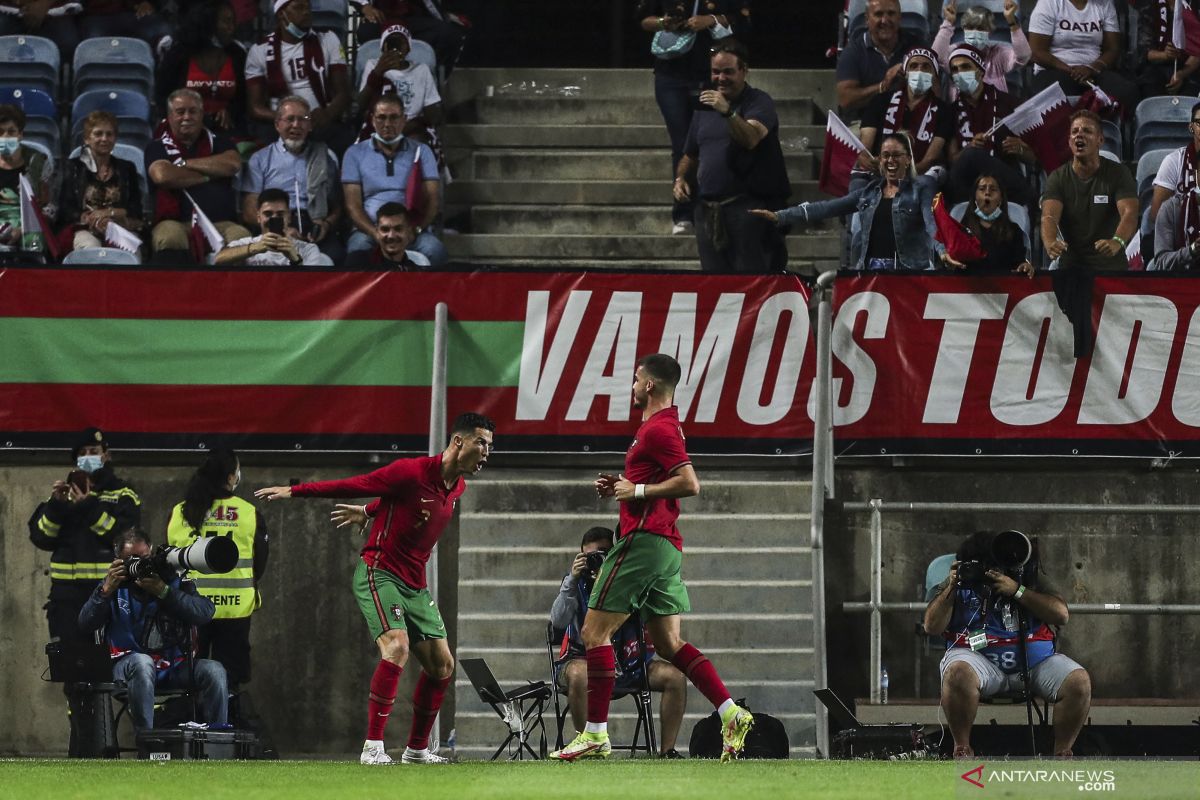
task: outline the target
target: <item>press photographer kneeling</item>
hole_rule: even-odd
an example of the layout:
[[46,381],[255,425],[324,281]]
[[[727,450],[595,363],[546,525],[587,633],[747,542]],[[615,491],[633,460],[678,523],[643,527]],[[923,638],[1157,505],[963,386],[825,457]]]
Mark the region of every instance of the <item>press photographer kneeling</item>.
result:
[[1089,675],[1076,661],[1056,652],[1056,634],[1049,626],[1061,626],[1068,621],[1068,607],[1061,595],[1040,573],[1029,539],[1018,531],[976,532],[961,543],[947,580],[940,584],[924,615],[924,630],[930,635],[944,635],[948,648],[941,662],[941,702],[954,740],[954,757],[973,757],[970,734],[980,699],[1022,692],[1027,677],[1033,695],[1054,702],[1054,755],[1068,757],[1090,709],[1091,687]]
[[188,670],[189,655],[183,647],[192,648],[192,626],[208,623],[216,610],[211,600],[198,594],[193,583],[180,577],[179,568],[208,572],[227,572],[237,560],[237,546],[223,537],[199,540],[203,548],[162,548],[152,552],[150,541],[142,531],[130,528],[114,538],[114,558],[105,577],[82,608],[78,619],[81,630],[94,631],[107,625],[107,639],[113,658],[113,680],[127,684],[131,719],[135,732],[152,728],[156,689],[194,689],[199,712],[210,727],[226,727],[228,694],[225,668],[218,662],[207,659],[195,659]]

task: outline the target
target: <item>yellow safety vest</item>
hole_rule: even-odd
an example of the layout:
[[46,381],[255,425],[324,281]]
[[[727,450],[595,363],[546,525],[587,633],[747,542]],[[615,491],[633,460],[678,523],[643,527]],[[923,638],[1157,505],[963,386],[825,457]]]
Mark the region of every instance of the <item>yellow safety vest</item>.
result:
[[257,526],[257,510],[250,502],[237,497],[216,499],[207,512],[200,532],[191,527],[183,517],[183,503],[176,504],[172,512],[167,531],[168,544],[183,548],[201,537],[226,536],[233,539],[240,551],[237,566],[226,574],[207,575],[193,572],[190,576],[201,594],[213,601],[216,608],[214,619],[247,618],[262,603],[254,586],[253,566],[254,542]]

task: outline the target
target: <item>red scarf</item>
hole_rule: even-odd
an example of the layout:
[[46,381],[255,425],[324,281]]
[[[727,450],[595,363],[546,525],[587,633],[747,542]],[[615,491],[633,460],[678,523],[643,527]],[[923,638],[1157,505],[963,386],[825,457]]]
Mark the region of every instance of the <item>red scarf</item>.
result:
[[[913,160],[919,163],[924,157],[934,137],[934,125],[941,105],[931,93],[910,109],[907,105],[907,90],[902,89],[893,93],[884,116],[880,139],[884,136],[903,130],[911,133],[913,141]],[[914,129],[913,120],[921,120]]]
[[[302,40],[306,74],[319,106],[324,107],[329,103],[329,88],[326,83],[329,77],[320,38],[317,33],[309,31]],[[269,97],[281,97],[292,94],[284,77],[280,55],[281,44],[279,33],[275,31],[264,40],[267,47],[266,58],[266,78]]]
[[1181,241],[1189,244],[1197,240],[1200,229],[1200,205],[1197,200],[1195,172],[1196,168],[1196,150],[1193,142],[1184,149],[1184,155],[1181,166],[1180,178],[1175,190],[1182,195],[1183,208],[1180,217],[1180,233]]
[[[155,190],[154,220],[158,221],[167,220],[177,220],[182,221],[184,200],[183,192],[172,190]],[[167,158],[174,164],[178,165],[185,158],[185,150],[176,142],[168,125],[164,121],[156,132],[166,152]],[[201,158],[212,156],[214,136],[206,127],[186,156],[192,158]]]
[[[961,92],[955,102],[957,114],[957,132],[960,147],[966,148],[973,140],[974,135],[992,130],[999,119],[998,112],[998,90],[992,85],[985,83],[978,102],[974,107],[969,105]],[[990,156],[996,156],[995,137],[994,132],[987,151]]]

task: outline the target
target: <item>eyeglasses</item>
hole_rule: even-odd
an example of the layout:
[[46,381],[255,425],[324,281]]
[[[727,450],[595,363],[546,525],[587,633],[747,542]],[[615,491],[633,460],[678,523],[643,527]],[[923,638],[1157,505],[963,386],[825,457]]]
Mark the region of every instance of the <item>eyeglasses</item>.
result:
[[879,157],[880,161],[887,160],[898,160],[911,157],[906,153],[881,153]]
[[290,116],[280,117],[280,121],[288,124],[292,124],[310,121],[311,118],[308,114],[303,116]]

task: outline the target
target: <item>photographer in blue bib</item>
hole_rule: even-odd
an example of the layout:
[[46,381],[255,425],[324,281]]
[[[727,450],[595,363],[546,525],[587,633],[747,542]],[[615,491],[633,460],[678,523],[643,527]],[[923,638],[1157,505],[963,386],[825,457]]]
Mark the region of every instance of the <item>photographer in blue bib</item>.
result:
[[[613,531],[602,527],[592,527],[584,534],[579,551],[573,558],[570,571],[563,581],[551,609],[551,622],[554,630],[563,636],[555,668],[556,683],[568,693],[568,704],[576,731],[583,731],[587,709],[587,665],[581,632],[595,578],[607,553],[613,546]],[[639,645],[638,632],[645,634],[642,622],[635,613],[620,627],[613,639],[617,670],[616,690],[621,691],[640,690],[644,670],[648,670],[649,690],[661,693],[660,710],[661,732],[659,740],[660,756],[666,758],[682,758],[675,747],[686,706],[687,683],[682,672],[670,663],[655,659],[653,643],[645,640],[645,653]]]
[[998,533],[986,531],[975,532],[961,543],[947,579],[939,585],[925,612],[924,629],[931,636],[943,635],[947,650],[941,662],[941,701],[954,741],[954,758],[974,758],[969,735],[980,699],[1021,692],[1027,685],[1033,695],[1054,703],[1054,756],[1069,756],[1090,708],[1091,685],[1088,673],[1078,663],[1056,651],[1056,632],[1049,627],[1065,625],[1070,613],[1063,597],[1040,572],[1035,548],[1024,534],[1011,530]]

